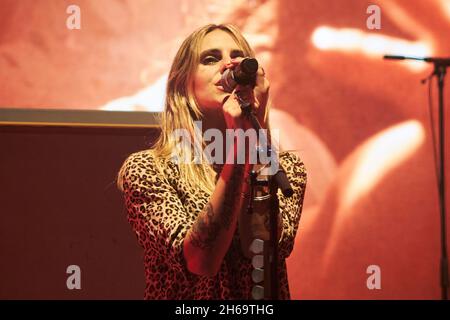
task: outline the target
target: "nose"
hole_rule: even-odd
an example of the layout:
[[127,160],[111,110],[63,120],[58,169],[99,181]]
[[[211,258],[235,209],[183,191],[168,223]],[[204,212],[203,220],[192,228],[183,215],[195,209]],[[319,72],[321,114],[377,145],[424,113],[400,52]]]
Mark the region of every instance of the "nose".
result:
[[219,70],[221,75],[222,74],[225,72],[227,65],[227,63],[225,62],[223,63],[222,63]]
[[231,61],[227,61],[225,59],[222,63],[222,65],[221,65],[219,70],[221,74],[223,74],[227,68],[231,66],[231,64],[232,66]]

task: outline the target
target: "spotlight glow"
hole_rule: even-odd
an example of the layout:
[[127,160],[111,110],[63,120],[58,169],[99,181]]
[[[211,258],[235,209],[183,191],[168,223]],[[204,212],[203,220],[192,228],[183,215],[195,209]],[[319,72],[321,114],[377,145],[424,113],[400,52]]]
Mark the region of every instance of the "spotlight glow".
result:
[[137,92],[135,95],[122,97],[108,102],[108,103],[100,107],[101,110],[116,111],[139,111],[162,112],[164,109],[165,93],[165,89],[167,81],[167,73],[157,80],[154,84],[150,85],[143,89]]
[[444,12],[450,22],[450,1],[448,0],[440,0],[440,4],[443,10],[442,11]]
[[[372,58],[378,58],[385,54],[398,55],[423,56],[429,56],[432,52],[431,47],[424,42],[418,41],[409,41],[388,36],[367,33],[357,29],[345,28],[338,29],[326,26],[322,26],[315,29],[311,36],[311,40],[314,46],[319,50],[328,51],[332,50],[345,52],[349,53],[354,52],[359,53]],[[404,64],[413,71],[421,71],[427,67],[425,63],[418,61],[405,61]]]
[[378,183],[400,164],[406,160],[423,144],[425,137],[425,133],[421,123],[415,120],[411,120],[387,129],[380,133],[370,140],[366,142],[359,154],[358,159],[354,162],[355,168],[345,188],[341,198],[342,212],[347,212],[350,207],[359,199],[373,190]]

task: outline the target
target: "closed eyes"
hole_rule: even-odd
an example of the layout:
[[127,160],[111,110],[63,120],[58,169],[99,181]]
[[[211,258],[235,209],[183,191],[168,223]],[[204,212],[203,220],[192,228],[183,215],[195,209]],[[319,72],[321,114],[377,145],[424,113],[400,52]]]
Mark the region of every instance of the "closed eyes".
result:
[[221,60],[221,59],[218,58],[213,56],[208,56],[204,58],[201,61],[202,64],[207,65],[213,64]]
[[[200,58],[200,62],[205,65],[209,65],[214,64],[222,60],[222,52],[218,49],[211,49],[205,51],[201,53]],[[230,54],[231,59],[239,57],[244,57],[244,54],[242,50],[232,50]]]

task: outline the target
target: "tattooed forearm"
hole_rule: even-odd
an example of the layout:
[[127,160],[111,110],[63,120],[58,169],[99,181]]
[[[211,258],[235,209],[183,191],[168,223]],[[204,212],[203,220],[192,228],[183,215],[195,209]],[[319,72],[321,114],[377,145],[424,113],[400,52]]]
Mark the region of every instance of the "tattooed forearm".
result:
[[190,240],[192,245],[201,249],[209,249],[213,248],[215,242],[221,230],[229,230],[232,223],[234,213],[239,207],[241,199],[240,194],[244,171],[244,166],[236,166],[233,171],[226,184],[226,189],[224,199],[221,208],[213,208],[212,203],[207,203],[202,211],[199,215],[190,232]]
[[202,249],[207,249],[212,247],[212,245],[216,239],[221,226],[219,220],[215,217],[213,208],[211,204],[207,203],[197,219],[193,226],[190,234],[190,238],[192,245]]

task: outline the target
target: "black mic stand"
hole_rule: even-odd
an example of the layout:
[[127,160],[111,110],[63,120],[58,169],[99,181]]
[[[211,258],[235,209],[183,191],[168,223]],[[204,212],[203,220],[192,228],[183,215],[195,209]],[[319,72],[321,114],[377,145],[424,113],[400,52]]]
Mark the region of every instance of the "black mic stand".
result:
[[[292,197],[293,191],[285,172],[281,165],[277,159],[277,172],[270,178],[268,183],[270,192],[270,208],[269,231],[269,241],[265,241],[264,250],[264,277],[265,281],[264,296],[266,299],[275,300],[279,300],[278,271],[278,226],[279,202],[277,192],[279,187],[285,197]],[[269,140],[262,129],[261,125],[251,109],[251,103],[248,103],[238,98],[243,115],[249,119],[257,133],[257,138],[263,146],[267,146],[271,161],[277,157],[273,155]],[[256,179],[256,172],[252,171],[250,182],[251,196],[248,209],[248,213],[252,213],[252,206],[253,196],[256,185],[262,185],[265,183]]]
[[447,249],[446,236],[446,219],[445,188],[445,143],[444,136],[445,138],[444,113],[444,100],[443,96],[444,90],[444,82],[446,73],[446,69],[450,66],[450,58],[445,58],[425,57],[427,58],[400,56],[386,55],[385,54],[384,59],[409,60],[419,60],[435,64],[434,65],[434,70],[431,77],[436,76],[438,80],[439,104],[439,151],[440,155],[439,186],[439,191],[441,238],[441,259],[440,263],[441,281],[441,295],[443,300],[447,300],[448,289],[449,283]]

